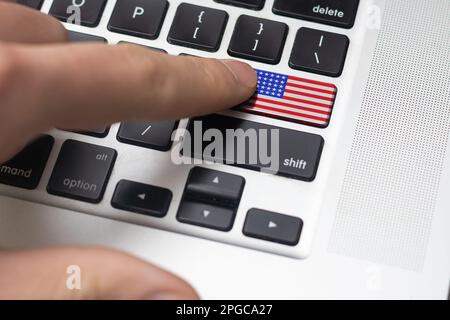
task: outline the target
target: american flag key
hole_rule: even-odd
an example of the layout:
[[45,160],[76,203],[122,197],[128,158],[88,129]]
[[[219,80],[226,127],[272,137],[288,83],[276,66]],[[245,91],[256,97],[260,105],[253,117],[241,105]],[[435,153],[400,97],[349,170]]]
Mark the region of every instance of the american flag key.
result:
[[310,125],[323,128],[328,126],[329,124],[337,92],[336,86],[332,84],[261,70],[256,70],[258,78],[257,91],[250,99],[236,108],[237,110],[304,124]]

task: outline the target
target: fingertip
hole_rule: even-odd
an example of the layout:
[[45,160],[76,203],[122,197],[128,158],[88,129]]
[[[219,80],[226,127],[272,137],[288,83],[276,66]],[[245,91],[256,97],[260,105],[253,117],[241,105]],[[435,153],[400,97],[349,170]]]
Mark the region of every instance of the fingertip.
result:
[[257,82],[257,76],[255,71],[249,64],[235,60],[224,59],[226,60],[220,60],[230,71],[233,75],[239,84],[250,89],[255,89]]
[[[104,248],[92,248],[90,252],[108,268],[94,270],[98,279],[94,283],[101,285],[90,289],[94,292],[100,293],[100,298],[110,297],[114,299],[160,300],[195,300],[200,298],[195,290],[185,280],[174,274],[137,257],[133,256],[121,251],[117,251]],[[97,266],[101,265],[92,258],[91,263]]]
[[147,294],[141,298],[148,300],[196,300],[200,299],[199,295],[196,291],[187,281],[176,275],[153,265],[147,265],[148,269],[147,274],[147,285],[149,290]]

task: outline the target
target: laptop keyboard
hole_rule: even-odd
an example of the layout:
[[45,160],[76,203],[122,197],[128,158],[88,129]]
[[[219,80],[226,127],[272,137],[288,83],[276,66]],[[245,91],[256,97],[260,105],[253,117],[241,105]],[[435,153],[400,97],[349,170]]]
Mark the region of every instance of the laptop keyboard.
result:
[[[269,1],[259,0],[215,0],[220,6],[208,7],[209,1],[198,1],[194,4],[182,2],[178,5],[171,21],[167,21],[168,9],[172,4],[170,0],[117,0],[109,17],[103,16],[108,0],[82,0],[81,28],[69,32],[71,41],[108,42],[101,36],[90,34],[89,30],[98,26],[101,20],[106,18],[108,32],[149,40],[160,39],[163,25],[170,24],[166,40],[168,44],[197,50],[200,57],[202,52],[214,53],[225,45],[229,56],[257,63],[266,68],[258,70],[258,90],[250,100],[234,108],[233,113],[247,115],[240,117],[218,114],[193,119],[185,126],[194,135],[193,120],[202,120],[203,130],[216,129],[223,133],[228,129],[279,129],[279,170],[274,172],[258,158],[256,163],[238,163],[237,159],[227,154],[207,159],[203,158],[203,148],[191,148],[190,152],[183,151],[183,156],[228,164],[253,171],[260,171],[311,185],[319,170],[323,148],[326,143],[320,132],[332,123],[332,112],[338,91],[335,81],[344,71],[350,39],[338,30],[352,28],[359,4],[358,0],[306,0],[302,1],[282,0]],[[247,187],[245,177],[195,165],[189,172],[182,194],[174,195],[173,190],[123,178],[115,184],[112,197],[105,199],[110,177],[116,166],[127,164],[116,162],[120,149],[84,142],[74,136],[63,142],[49,179],[44,182],[48,194],[90,204],[109,202],[110,208],[155,219],[164,220],[177,197],[176,222],[212,231],[202,237],[219,240],[225,239],[214,235],[234,230],[233,235],[285,247],[301,246],[301,234],[306,222],[293,214],[268,211],[263,208],[249,208],[242,218],[238,215],[241,199]],[[34,189],[38,187],[54,144],[53,136],[44,134],[13,159],[1,166],[0,183],[24,189]],[[179,121],[152,122],[120,123],[115,139],[121,144],[167,153],[172,149],[171,135],[179,125]],[[55,0],[48,6],[50,14],[64,22],[71,16],[67,8],[78,1],[68,0]],[[288,53],[290,57],[284,72],[276,72],[282,57],[286,52],[286,38],[291,33],[295,33],[295,41]],[[231,37],[224,41],[224,32],[231,22],[227,8],[242,8],[242,12],[233,23]],[[77,133],[102,140],[109,136],[112,130],[106,127]],[[316,28],[304,27],[293,30],[284,16],[316,23]],[[260,116],[296,124],[295,129],[271,125],[257,121]],[[21,0],[22,4],[41,10],[44,0]],[[258,13],[270,5],[272,14],[264,18]],[[321,24],[334,26],[334,32],[322,31]],[[251,242],[243,245],[260,249],[265,246]],[[180,232],[197,235],[197,229],[187,229]],[[180,228],[164,227],[164,223],[156,223],[157,227],[179,230]],[[237,218],[242,226],[236,231]],[[165,51],[150,45],[149,49]],[[313,133],[301,128],[314,128]],[[128,37],[119,43],[130,42]],[[230,242],[240,244],[239,240]]]

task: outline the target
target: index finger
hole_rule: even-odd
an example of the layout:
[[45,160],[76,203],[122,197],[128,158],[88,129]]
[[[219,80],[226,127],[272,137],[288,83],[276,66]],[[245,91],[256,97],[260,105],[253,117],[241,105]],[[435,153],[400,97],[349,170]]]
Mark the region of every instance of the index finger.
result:
[[[126,120],[153,120],[174,119],[210,113],[235,106],[247,99],[256,91],[256,74],[250,66],[241,62],[189,57],[178,57],[157,53],[141,47],[132,45],[111,46],[92,44],[76,45],[20,46],[0,48],[0,108],[10,116],[4,118],[9,120],[0,127],[0,139],[19,130],[22,144],[33,135],[53,127],[72,129],[86,129]],[[9,140],[3,142],[11,148],[11,144]]]

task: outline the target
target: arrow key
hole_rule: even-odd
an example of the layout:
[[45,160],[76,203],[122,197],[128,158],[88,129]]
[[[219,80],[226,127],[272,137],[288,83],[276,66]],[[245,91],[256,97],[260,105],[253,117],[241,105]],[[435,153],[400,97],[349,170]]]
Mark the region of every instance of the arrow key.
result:
[[230,207],[237,207],[240,201],[245,183],[245,179],[240,176],[200,167],[194,167],[191,171],[186,186],[186,196],[190,198],[218,204]]
[[297,245],[299,241],[303,223],[301,219],[294,217],[267,211],[258,209],[249,209],[244,226],[243,232],[246,236],[283,244],[293,246]]
[[221,231],[230,231],[233,225],[235,217],[235,210],[197,202],[186,200],[181,203],[181,204],[177,214],[177,220],[181,222]]
[[117,185],[111,203],[113,207],[124,210],[151,216],[158,217],[163,217],[166,215],[170,205],[172,197],[172,193],[170,190],[150,185],[135,182],[127,180],[121,180]]

